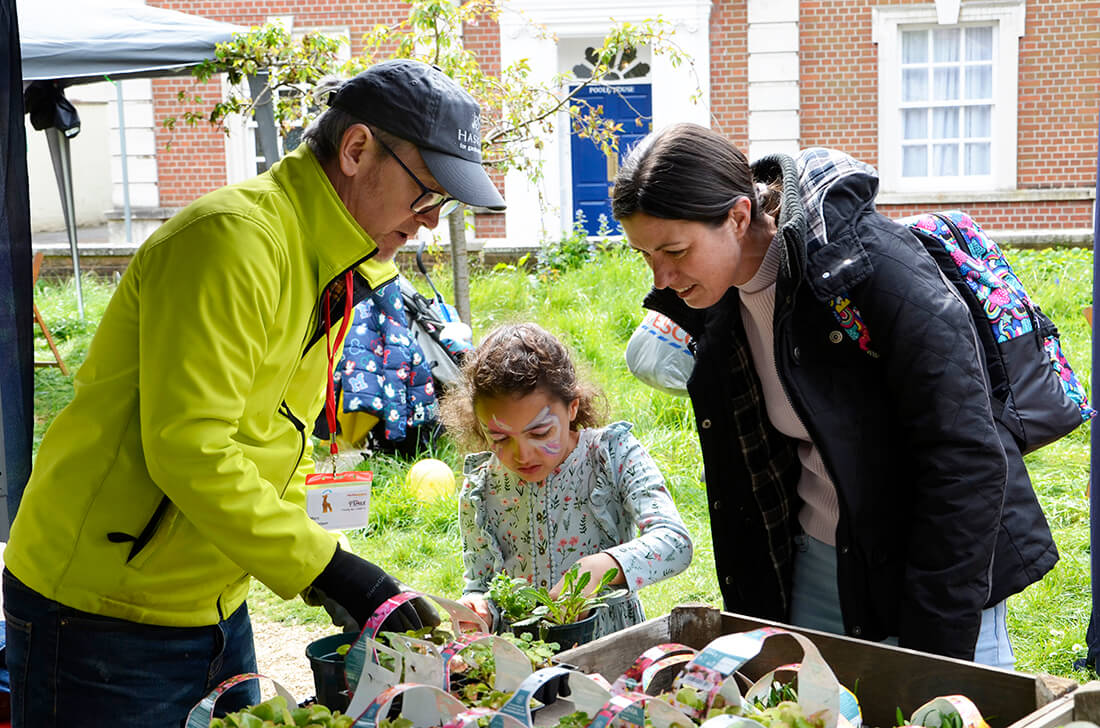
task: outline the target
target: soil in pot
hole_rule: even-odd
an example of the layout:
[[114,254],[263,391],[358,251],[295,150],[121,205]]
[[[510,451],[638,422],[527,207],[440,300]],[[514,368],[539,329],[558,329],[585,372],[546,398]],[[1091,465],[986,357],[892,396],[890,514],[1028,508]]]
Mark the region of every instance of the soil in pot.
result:
[[338,647],[352,644],[358,636],[354,633],[340,633],[315,640],[306,647],[306,654],[313,672],[317,702],[335,711],[345,711],[351,701],[348,696],[344,671],[345,665],[344,655],[336,651]]

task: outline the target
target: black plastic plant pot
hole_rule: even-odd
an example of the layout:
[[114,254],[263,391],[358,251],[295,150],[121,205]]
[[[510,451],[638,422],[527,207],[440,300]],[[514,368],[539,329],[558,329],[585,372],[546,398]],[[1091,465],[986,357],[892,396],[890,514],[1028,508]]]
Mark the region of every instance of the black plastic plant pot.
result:
[[594,611],[589,617],[573,623],[561,625],[544,625],[540,630],[540,636],[544,641],[557,643],[563,651],[591,641],[594,637],[597,619],[597,615]]
[[315,640],[306,647],[306,654],[313,672],[317,702],[333,710],[345,711],[350,701],[347,691],[344,671],[345,667],[344,655],[336,651],[338,647],[352,644],[358,636],[354,633],[340,633]]
[[[569,674],[556,675],[545,682],[533,693],[532,697],[547,706],[555,702],[558,697],[568,697],[571,693],[568,683]],[[567,667],[565,664],[560,666]]]

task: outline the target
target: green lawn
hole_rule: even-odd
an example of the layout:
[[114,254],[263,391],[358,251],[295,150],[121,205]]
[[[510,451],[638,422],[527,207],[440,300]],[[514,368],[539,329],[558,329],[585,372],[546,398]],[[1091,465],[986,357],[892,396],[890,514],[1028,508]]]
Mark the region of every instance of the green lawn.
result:
[[[690,600],[719,605],[704,492],[699,480],[701,461],[688,402],[648,389],[629,374],[622,359],[625,344],[642,315],[639,303],[651,280],[640,256],[615,250],[577,269],[550,278],[519,270],[475,271],[472,286],[475,336],[504,321],[534,320],[561,336],[573,349],[587,374],[605,389],[613,418],[634,421],[636,434],[656,458],[696,542],[695,561],[685,573],[642,591],[642,599],[650,616],[667,612],[673,605]],[[1073,671],[1072,660],[1083,655],[1090,605],[1088,550],[1088,504],[1084,494],[1088,473],[1088,427],[1028,457],[1028,466],[1062,555],[1059,565],[1041,582],[1011,600],[1009,622],[1020,669],[1088,679],[1094,675]],[[367,465],[376,475],[370,529],[351,536],[356,552],[379,563],[411,585],[433,593],[457,597],[462,586],[455,497],[424,505],[411,496],[403,482],[409,461],[379,456]],[[1059,324],[1069,359],[1084,382],[1090,378],[1089,333],[1080,309],[1091,300],[1091,250],[1057,249],[1040,251],[1022,250],[1010,252],[1015,269],[1043,308]],[[35,299],[58,339],[67,362],[75,367],[84,357],[93,326],[76,321],[73,286],[41,281]],[[71,396],[71,382],[54,369],[36,371],[36,442],[53,415]],[[268,618],[305,622],[325,621],[324,613],[297,602],[283,602],[257,583],[250,598],[256,612]],[[113,286],[89,275],[83,284],[90,323],[99,319]],[[446,442],[434,454],[460,472],[462,453]],[[434,271],[433,279],[451,301],[448,269]],[[43,341],[37,358],[49,358]],[[424,290],[423,279],[412,278]]]

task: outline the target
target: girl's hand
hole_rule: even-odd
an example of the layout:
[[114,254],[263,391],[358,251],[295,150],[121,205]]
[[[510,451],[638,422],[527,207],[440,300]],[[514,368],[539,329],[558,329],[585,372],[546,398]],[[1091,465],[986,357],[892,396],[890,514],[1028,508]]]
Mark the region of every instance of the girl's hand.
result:
[[[588,571],[592,576],[583,591],[584,596],[592,596],[606,572],[613,568],[617,569],[618,573],[610,585],[620,585],[626,582],[622,567],[613,557],[604,551],[577,559],[578,575]],[[564,583],[564,575],[549,592],[552,599],[559,596]]]
[[[469,608],[482,618],[489,630],[493,629],[493,617],[490,611],[486,597],[483,593],[472,592],[464,595],[459,599],[459,603]],[[460,622],[460,628],[466,627],[473,628],[477,625],[467,622]]]

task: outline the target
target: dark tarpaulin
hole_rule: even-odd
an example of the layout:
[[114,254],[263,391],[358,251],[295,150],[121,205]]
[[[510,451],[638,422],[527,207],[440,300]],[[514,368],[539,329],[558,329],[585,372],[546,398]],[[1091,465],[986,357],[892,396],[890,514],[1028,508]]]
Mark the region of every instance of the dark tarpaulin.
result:
[[0,0],[0,79],[0,199],[4,200],[0,213],[0,411],[2,415],[0,434],[0,486],[5,497],[0,502],[6,516],[0,520],[0,540],[6,541],[10,520],[14,514],[30,473],[33,426],[33,315],[32,310],[30,216],[19,37],[15,0]]
[[[1090,426],[1090,561],[1091,595],[1091,615],[1086,637],[1088,649],[1087,657],[1074,666],[1081,669],[1087,666],[1100,670],[1100,589],[1100,490],[1096,477],[1100,469],[1100,425],[1094,422]],[[1100,313],[1100,253],[1100,197],[1094,199],[1093,230],[1094,237],[1093,256],[1093,278],[1092,301],[1095,312]],[[1090,393],[1095,407],[1100,391],[1100,342],[1095,334],[1100,318],[1094,313],[1092,336],[1092,355]],[[1100,193],[1100,121],[1098,123],[1096,191]]]

